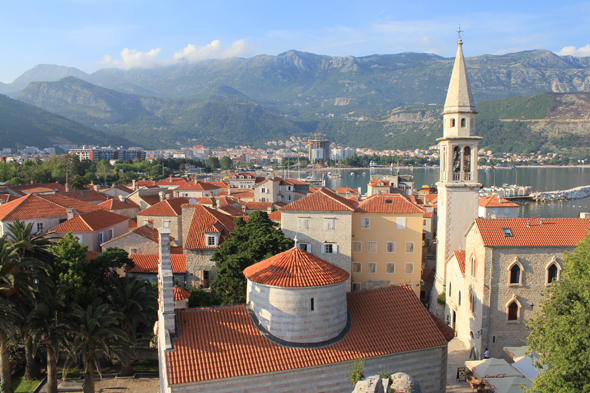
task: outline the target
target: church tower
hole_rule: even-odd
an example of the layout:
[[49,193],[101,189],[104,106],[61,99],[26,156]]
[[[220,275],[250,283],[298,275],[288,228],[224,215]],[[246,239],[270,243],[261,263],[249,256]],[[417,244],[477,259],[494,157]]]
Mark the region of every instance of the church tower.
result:
[[436,296],[445,291],[445,262],[455,250],[465,250],[465,239],[464,235],[470,225],[477,216],[479,190],[482,186],[478,181],[477,163],[478,143],[481,137],[475,136],[476,112],[470,88],[462,50],[462,41],[459,37],[457,43],[458,47],[443,113],[443,137],[438,139],[440,150],[440,179],[437,184],[438,194],[437,251],[436,280],[431,299],[431,309],[438,311]]

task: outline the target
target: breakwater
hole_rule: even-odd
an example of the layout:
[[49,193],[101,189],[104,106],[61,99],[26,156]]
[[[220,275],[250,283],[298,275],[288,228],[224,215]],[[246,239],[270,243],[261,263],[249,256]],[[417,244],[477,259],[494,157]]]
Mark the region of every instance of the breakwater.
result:
[[569,200],[585,198],[590,196],[590,186],[580,186],[572,189],[559,191],[537,192],[531,194],[532,199],[536,201],[548,201],[565,200]]

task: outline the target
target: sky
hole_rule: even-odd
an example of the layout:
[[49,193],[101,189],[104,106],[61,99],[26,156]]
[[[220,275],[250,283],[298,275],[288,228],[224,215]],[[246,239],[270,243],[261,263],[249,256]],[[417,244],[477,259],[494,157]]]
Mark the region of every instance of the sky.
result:
[[452,58],[456,51],[457,29],[461,27],[465,56],[506,53],[537,49],[546,49],[561,55],[590,56],[590,2],[534,0],[457,1],[393,0],[355,1],[314,0],[285,1],[165,0],[150,1],[136,0],[0,0],[0,82],[8,83],[38,64],[53,64],[74,67],[90,74],[103,67],[132,68],[136,67],[151,68],[182,62],[196,62],[207,58],[248,57],[264,54],[276,55],[291,49],[333,56],[360,56],[409,52],[426,52]]

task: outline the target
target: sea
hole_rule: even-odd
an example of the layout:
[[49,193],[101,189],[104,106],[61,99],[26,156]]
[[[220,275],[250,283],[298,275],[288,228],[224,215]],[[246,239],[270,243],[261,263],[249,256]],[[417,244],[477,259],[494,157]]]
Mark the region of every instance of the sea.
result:
[[[518,167],[516,168],[498,168],[486,170],[479,169],[478,174],[479,182],[488,187],[495,185],[500,187],[504,184],[530,186],[535,191],[548,191],[565,190],[577,187],[590,185],[590,167]],[[326,187],[334,190],[338,187],[350,187],[356,189],[360,187],[363,194],[367,192],[367,185],[371,175],[392,173],[389,168],[365,168],[363,169],[337,169],[305,171],[290,171],[288,176],[294,178],[311,176],[315,180],[321,179],[323,175],[329,172],[342,174],[342,178],[332,178],[326,175]],[[540,218],[578,217],[579,212],[590,212],[590,197],[588,198],[567,201],[549,202],[520,202],[519,217]],[[400,174],[409,174],[414,176],[414,185],[416,190],[424,185],[433,185],[439,180],[439,168],[425,167],[417,167],[413,168],[400,168]]]

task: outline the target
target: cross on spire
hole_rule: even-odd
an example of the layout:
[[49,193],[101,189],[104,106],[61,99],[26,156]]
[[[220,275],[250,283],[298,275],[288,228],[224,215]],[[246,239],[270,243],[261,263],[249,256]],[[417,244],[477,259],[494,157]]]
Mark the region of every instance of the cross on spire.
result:
[[461,39],[461,33],[465,31],[461,30],[460,25],[459,26],[459,30],[457,31],[458,35],[458,38]]

